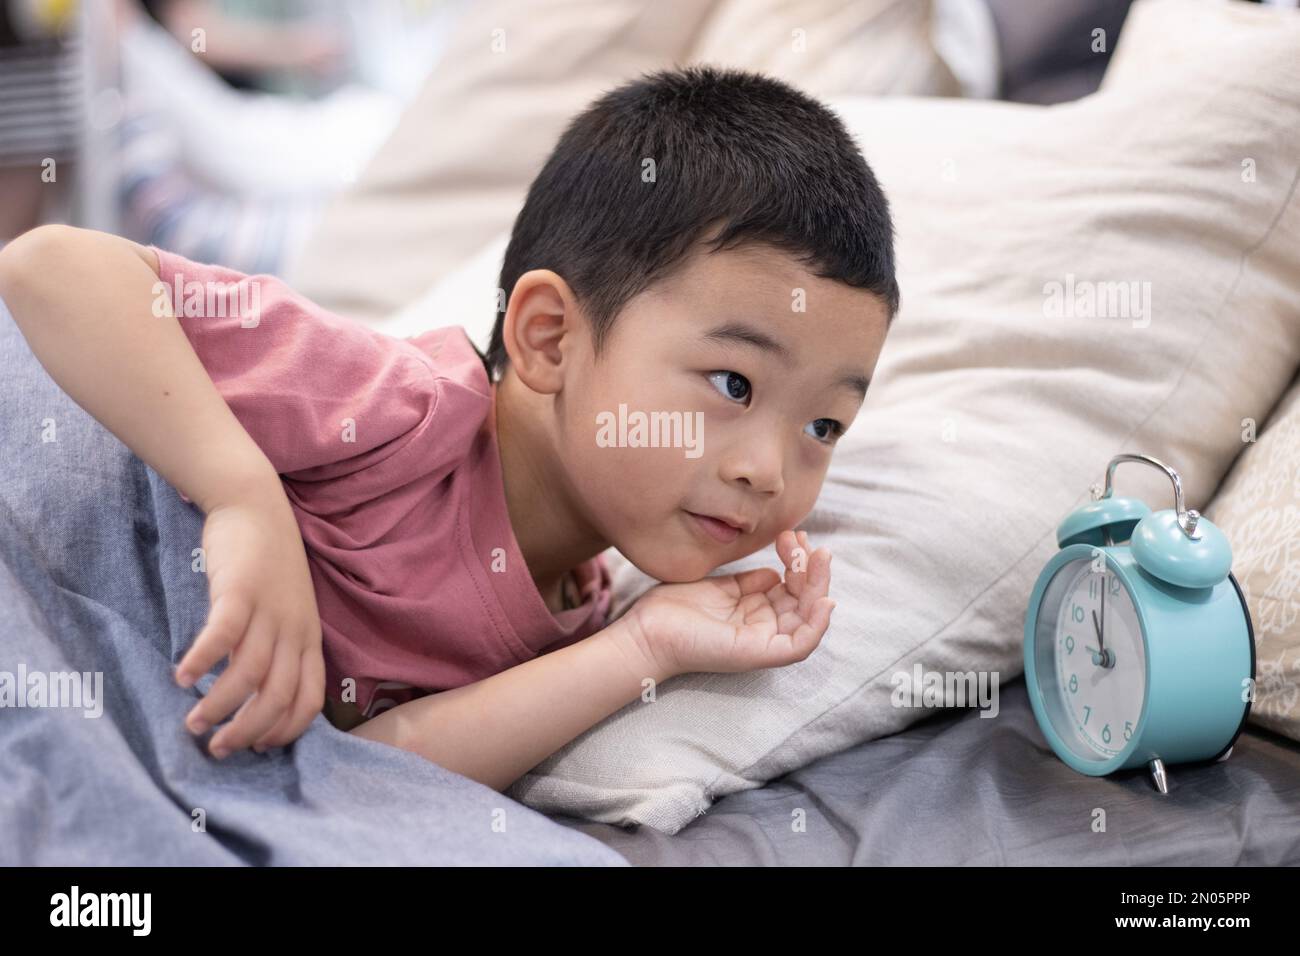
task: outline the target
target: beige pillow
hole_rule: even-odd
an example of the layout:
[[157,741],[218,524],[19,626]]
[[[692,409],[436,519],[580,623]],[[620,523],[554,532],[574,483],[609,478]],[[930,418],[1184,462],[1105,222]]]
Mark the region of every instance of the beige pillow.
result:
[[867,0],[847,6],[836,0],[662,0],[651,4],[639,0],[495,0],[468,5],[433,72],[395,131],[353,187],[330,204],[301,255],[285,269],[291,285],[324,306],[364,321],[378,321],[412,302],[514,222],[528,188],[569,120],[598,96],[645,71],[696,61],[760,69],[822,93],[957,93],[961,88],[931,45],[929,0]]
[[794,83],[802,90],[819,98],[848,95],[915,95],[958,96],[962,87],[934,47],[934,3],[915,0],[798,0],[728,0],[719,5],[696,38],[689,59],[695,61],[742,67]]
[[531,183],[569,118],[594,98],[626,77],[684,56],[719,0],[663,0],[652,5],[633,0],[574,0],[540,3],[535,0],[495,0],[467,5],[430,76],[394,131],[353,187],[330,204],[300,257],[286,271],[294,287],[324,306],[362,320],[377,320],[408,303],[512,223]]
[[[1181,471],[1188,507],[1203,509],[1239,451],[1242,418],[1265,420],[1300,363],[1300,56],[1300,16],[1241,4],[1142,0],[1131,11],[1115,56],[1118,69],[1142,65],[1141,82],[1122,83],[1077,102],[1048,107],[951,100],[843,99],[832,102],[855,133],[894,206],[903,302],[864,409],[836,455],[820,500],[803,527],[836,555],[832,595],[839,603],[831,629],[816,652],[796,666],[737,675],[691,674],[664,683],[652,703],[633,702],[547,759],[512,787],[510,795],[538,809],[676,832],[723,794],[748,789],[858,742],[899,731],[929,712],[891,701],[898,672],[994,672],[1003,684],[1022,673],[1023,616],[1035,578],[1056,549],[1054,530],[1121,450],[1151,454]],[[1171,486],[1153,468],[1117,471],[1117,490],[1170,508]],[[613,554],[617,612],[654,582]],[[777,564],[770,549],[722,570]]]
[[1256,698],[1250,712],[1250,721],[1300,741],[1300,380],[1296,381],[1270,416],[1258,437],[1251,436],[1252,422],[1242,422],[1242,437],[1248,444],[1205,514],[1225,532],[1234,548],[1234,574],[1242,588],[1250,610],[1256,644],[1257,666]]

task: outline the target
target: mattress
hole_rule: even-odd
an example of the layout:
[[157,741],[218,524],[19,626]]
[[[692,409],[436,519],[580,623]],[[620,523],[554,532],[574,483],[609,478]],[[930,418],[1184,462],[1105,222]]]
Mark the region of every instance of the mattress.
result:
[[1300,744],[1249,724],[1238,738],[1227,761],[1170,766],[1168,794],[1160,795],[1143,769],[1095,779],[1076,772],[1057,759],[1035,722],[1023,676],[1000,688],[998,716],[985,719],[978,710],[943,710],[901,732],[836,753],[760,787],[726,796],[674,836],[646,827],[627,828],[552,814],[554,821],[594,836],[635,865],[917,865],[1162,866],[1300,865]]

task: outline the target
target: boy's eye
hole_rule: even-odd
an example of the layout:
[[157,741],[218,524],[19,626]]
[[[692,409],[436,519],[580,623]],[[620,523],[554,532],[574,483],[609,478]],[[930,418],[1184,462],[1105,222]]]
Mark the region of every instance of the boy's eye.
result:
[[748,399],[751,388],[750,384],[744,376],[731,371],[722,370],[708,373],[709,379],[724,397],[737,401],[743,402]]
[[[726,369],[707,373],[709,379],[720,393],[729,399],[743,403],[750,397],[751,386],[748,380],[740,374]],[[806,432],[819,441],[831,446],[845,431],[845,427],[837,420],[826,418],[820,418],[809,423],[809,427],[813,428],[812,432]]]
[[[837,420],[821,418],[809,423],[809,427],[814,427],[814,432],[810,433],[815,438],[828,444],[833,444],[845,431],[844,426]],[[820,425],[824,429],[816,429]]]

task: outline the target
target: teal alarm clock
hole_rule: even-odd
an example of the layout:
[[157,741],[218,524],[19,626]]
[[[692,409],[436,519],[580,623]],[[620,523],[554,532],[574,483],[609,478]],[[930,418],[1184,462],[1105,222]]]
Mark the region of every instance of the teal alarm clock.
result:
[[[1057,528],[1058,552],[1047,562],[1031,593],[1025,622],[1024,661],[1027,688],[1036,720],[1055,753],[1072,768],[1091,777],[1146,766],[1158,791],[1168,793],[1168,764],[1226,760],[1246,721],[1254,695],[1256,661],[1252,622],[1243,593],[1231,571],[1232,551],[1224,534],[1195,510],[1185,510],[1180,477],[1173,469],[1149,455],[1121,454],[1109,461],[1103,486],[1093,485],[1091,502],[1068,514]],[[1153,512],[1142,500],[1112,495],[1114,469],[1122,462],[1139,462],[1162,469],[1174,484],[1175,508]]]

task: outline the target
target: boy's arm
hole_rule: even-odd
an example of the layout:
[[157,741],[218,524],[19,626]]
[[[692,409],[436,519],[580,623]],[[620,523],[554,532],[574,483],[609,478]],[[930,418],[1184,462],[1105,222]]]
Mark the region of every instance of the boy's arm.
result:
[[189,714],[188,729],[199,735],[239,708],[237,716],[213,736],[208,748],[218,757],[259,741],[276,746],[297,738],[320,710],[324,683],[320,625],[309,568],[296,520],[274,465],[228,406],[191,345],[165,296],[161,315],[154,312],[158,265],[154,252],[114,235],[63,226],[43,226],[19,237],[0,251],[0,293],[37,359],[67,394],[206,514],[203,537],[210,597],[209,619],[178,666],[177,679],[187,687],[229,654],[232,662]]
[[21,236],[0,251],[0,293],[34,354],[58,385],[127,446],[205,512],[250,490],[278,490],[279,479],[272,465],[223,400],[174,316],[154,316],[154,286],[159,280],[154,252],[118,236],[64,226],[42,226]]
[[786,574],[767,568],[653,587],[613,623],[595,635],[470,685],[394,706],[350,732],[415,752],[445,767],[501,791],[562,746],[642,693],[646,677],[657,683],[682,673],[709,672],[730,673],[784,666],[806,659],[817,647],[828,626],[834,603],[828,596],[831,553],[823,547],[812,552],[806,532],[787,530],[775,542]]
[[417,753],[447,769],[473,779],[497,791],[504,791],[526,772],[598,722],[642,695],[647,677],[658,684],[675,674],[650,658],[625,616],[596,634],[482,680],[392,707],[353,729],[351,733]]

